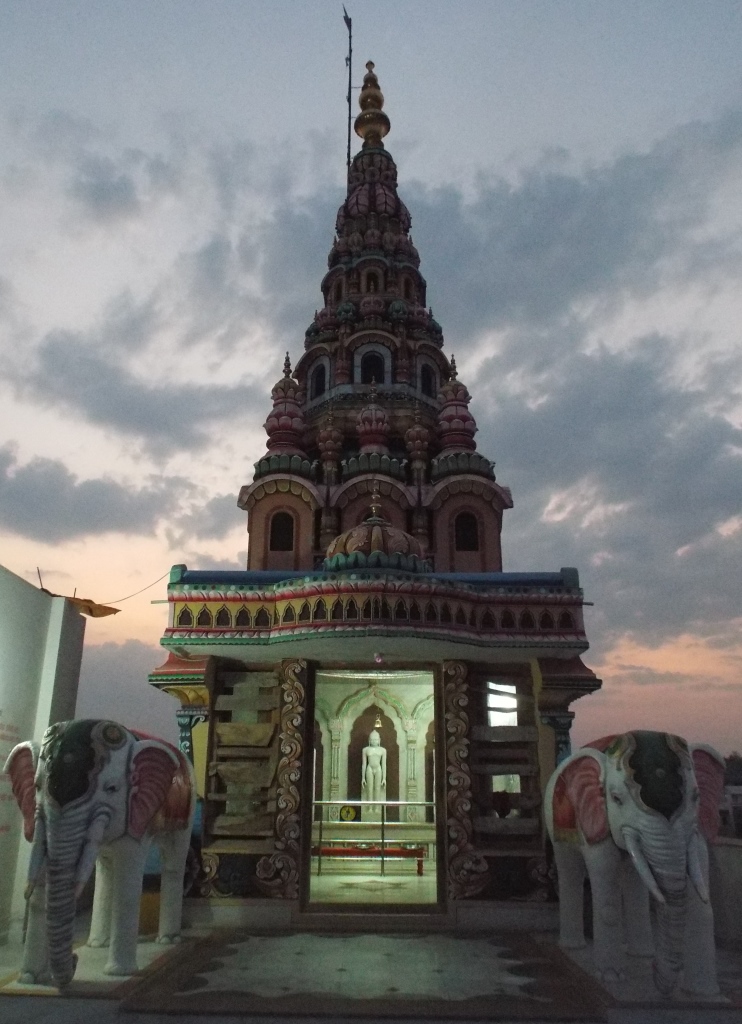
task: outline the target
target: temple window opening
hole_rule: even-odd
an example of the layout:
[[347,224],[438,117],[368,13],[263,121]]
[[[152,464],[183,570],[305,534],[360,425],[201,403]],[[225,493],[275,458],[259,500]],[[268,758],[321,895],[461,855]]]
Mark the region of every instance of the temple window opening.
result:
[[250,615],[247,609],[244,606],[239,609],[235,618],[235,627],[249,627],[251,623]]
[[312,370],[310,388],[310,399],[316,399],[326,392],[326,382],[327,376],[325,364],[320,364]]
[[177,621],[180,627],[189,627],[193,625],[193,616],[188,608],[183,608],[179,613]]
[[479,551],[479,532],[477,518],[473,513],[465,511],[458,514],[455,520],[454,526],[455,538],[455,547],[456,551]]
[[210,627],[213,622],[212,616],[208,609],[202,608],[197,617],[197,625],[200,627]]
[[338,280],[335,284],[334,289],[334,298],[336,303],[341,303],[343,296],[343,285],[342,280]]
[[523,611],[520,617],[519,624],[521,629],[526,630],[531,630],[535,629],[535,620],[530,611]]
[[294,550],[294,520],[292,514],[285,512],[276,512],[271,519],[269,547],[271,551],[278,551],[285,552]]
[[229,627],[231,624],[231,619],[229,611],[226,607],[222,606],[218,611],[215,620],[215,624],[220,627]]
[[501,624],[503,629],[515,629],[515,618],[513,614],[510,610],[506,609],[502,614],[501,619]]
[[372,384],[370,383],[382,384],[386,383],[385,361],[382,355],[376,352],[367,352],[361,357],[360,371],[362,384]]
[[375,272],[369,272],[366,276],[366,292],[373,295],[379,291],[379,275]]
[[258,611],[255,618],[255,626],[258,628],[268,628],[271,624],[270,617],[266,608],[262,606]]
[[572,615],[568,612],[565,611],[560,614],[559,619],[559,628],[566,630],[574,630],[574,621]]
[[541,629],[548,630],[553,629],[554,623],[553,617],[548,611],[544,611],[541,615],[539,619],[539,625]]
[[489,681],[487,685],[487,695],[488,725],[493,726],[514,726],[518,725],[516,687],[510,684],[497,683]]
[[409,278],[405,278],[403,285],[403,294],[404,298],[408,301],[412,301],[413,297],[413,289],[412,284]]
[[435,373],[431,366],[427,364],[423,364],[421,368],[420,377],[420,389],[422,393],[428,397],[434,398],[436,394],[436,384]]

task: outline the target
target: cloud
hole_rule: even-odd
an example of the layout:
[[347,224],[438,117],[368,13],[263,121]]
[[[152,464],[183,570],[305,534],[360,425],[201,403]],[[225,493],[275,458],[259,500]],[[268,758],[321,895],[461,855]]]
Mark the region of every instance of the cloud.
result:
[[84,648],[76,710],[76,718],[109,718],[131,728],[177,743],[178,731],[175,717],[178,705],[175,699],[157,690],[147,682],[148,674],[165,661],[166,655],[163,649],[133,639],[122,643],[86,644]]
[[17,464],[11,446],[0,447],[0,526],[13,533],[46,543],[54,543],[88,535],[115,532],[130,534],[144,534],[152,532],[161,519],[167,516],[173,505],[173,494],[187,489],[191,486],[184,480],[160,478],[140,488],[131,488],[108,479],[78,481],[60,461],[37,457],[23,466]]
[[120,173],[111,159],[96,157],[87,157],[82,163],[69,187],[69,194],[83,206],[88,214],[98,219],[110,220],[134,214],[139,211],[140,205],[134,180],[129,174]]
[[192,506],[188,513],[177,518],[176,523],[179,530],[173,531],[171,546],[180,546],[185,539],[221,539],[236,528],[245,526],[245,514],[237,505],[237,491],[233,493],[215,496],[201,506]]
[[67,332],[58,332],[48,336],[38,350],[36,367],[24,373],[16,372],[12,379],[21,395],[48,405],[54,405],[83,416],[89,422],[114,429],[124,435],[141,439],[153,453],[166,454],[179,450],[204,448],[210,438],[209,429],[216,423],[233,417],[257,402],[257,392],[249,385],[150,383],[141,379],[114,359],[96,352],[77,335]]

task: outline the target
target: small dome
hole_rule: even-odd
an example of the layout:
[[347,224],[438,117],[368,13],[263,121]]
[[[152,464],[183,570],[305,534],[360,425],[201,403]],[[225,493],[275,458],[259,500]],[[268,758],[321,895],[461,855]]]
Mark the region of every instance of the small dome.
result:
[[378,502],[378,494],[374,492],[369,516],[361,524],[346,531],[334,539],[327,549],[324,565],[325,570],[341,570],[359,568],[397,569],[410,572],[431,572],[430,563],[425,560],[421,545],[413,536],[392,526],[388,521],[381,517]]

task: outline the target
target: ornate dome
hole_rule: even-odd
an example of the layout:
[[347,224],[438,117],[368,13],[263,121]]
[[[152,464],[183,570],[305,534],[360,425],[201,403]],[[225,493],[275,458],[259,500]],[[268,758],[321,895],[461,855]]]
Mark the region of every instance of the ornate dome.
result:
[[451,375],[449,380],[441,385],[438,397],[441,407],[438,418],[442,454],[447,453],[472,451],[476,450],[474,435],[477,430],[476,422],[468,408],[471,397],[465,385],[457,379],[455,359],[451,357]]
[[273,408],[264,425],[268,437],[267,446],[269,450],[289,454],[303,454],[302,446],[305,424],[302,409],[303,395],[300,385],[291,375],[291,365],[287,351],[284,366],[284,375],[272,389]]
[[357,568],[396,569],[411,572],[431,572],[431,564],[424,559],[420,543],[411,535],[394,527],[380,515],[379,494],[374,491],[369,516],[360,524],[337,536],[329,546],[323,563],[326,570],[341,570]]

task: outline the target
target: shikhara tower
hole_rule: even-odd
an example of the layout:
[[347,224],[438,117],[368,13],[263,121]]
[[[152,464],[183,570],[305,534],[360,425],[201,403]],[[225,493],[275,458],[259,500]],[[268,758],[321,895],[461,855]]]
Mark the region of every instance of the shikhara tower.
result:
[[[503,573],[500,541],[503,511],[512,507],[511,492],[496,481],[492,461],[477,452],[469,393],[443,349],[443,331],[432,315],[408,211],[397,192],[397,169],[383,142],[390,126],[373,64],[368,63],[355,127],[364,144],[352,162],[322,287],[323,304],[305,333],[304,352],[292,372],[288,353],[265,425],[268,447],[238,499],[248,518],[249,552],[245,571],[194,571],[174,565],[168,589],[170,616],[161,642],[170,656],[149,680],[178,699],[182,749],[193,758],[203,807],[201,901],[212,921],[223,896],[239,897],[248,921],[258,899],[274,898],[260,924],[301,925],[303,914],[342,899],[332,877],[345,877],[360,906],[379,902],[378,887],[363,888],[353,864],[368,872],[399,870],[404,896],[380,899],[389,913],[404,913],[406,903],[422,904],[461,926],[466,902],[548,897],[541,791],[556,762],[569,752],[570,703],[601,685],[579,656],[587,649],[578,570]],[[363,804],[359,759],[373,729],[378,735],[388,767],[385,801]]]
[[338,211],[335,235],[321,287],[324,303],[305,333],[304,353],[292,374],[287,353],[283,378],[273,387],[273,409],[266,422],[268,454],[256,464],[254,482],[241,490],[239,504],[248,511],[248,570],[311,569],[320,563],[335,536],[365,519],[372,490],[378,488],[384,518],[413,537],[415,551],[430,560],[436,571],[476,573],[502,570],[500,539],[503,509],[513,507],[510,492],[495,481],[494,464],[476,451],[476,424],[469,409],[470,393],[457,378],[455,362],[443,352],[443,332],[427,305],[427,287],[412,238],[410,213],[397,192],[397,166],[382,142],[391,127],[373,64],[369,62],[359,100],[361,109],[354,126],[364,145],[349,167],[347,196]]

